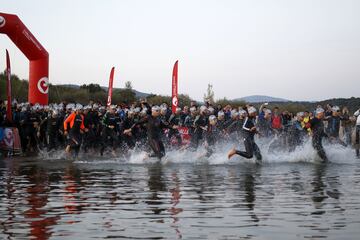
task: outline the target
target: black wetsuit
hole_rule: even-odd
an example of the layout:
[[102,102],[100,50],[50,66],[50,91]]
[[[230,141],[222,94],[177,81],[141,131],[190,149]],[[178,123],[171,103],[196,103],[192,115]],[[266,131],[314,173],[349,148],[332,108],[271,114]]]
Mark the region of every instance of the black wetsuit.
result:
[[191,146],[195,149],[197,148],[200,142],[203,138],[203,132],[205,131],[206,127],[208,124],[208,118],[204,115],[197,115],[193,122],[193,127],[194,127],[191,138]]
[[[171,140],[171,139],[174,135],[177,141],[177,145],[180,146],[182,143],[182,139],[180,134],[178,130],[176,129],[170,128],[169,130],[168,137],[170,142]],[[172,126],[182,126],[181,114],[180,116],[180,114],[176,115],[177,114],[172,114],[169,119],[169,125]]]
[[165,156],[165,149],[164,145],[162,141],[162,136],[163,128],[167,128],[169,126],[163,125],[165,124],[161,121],[160,117],[154,117],[150,115],[147,115],[147,116],[143,118],[132,126],[131,129],[134,129],[134,127],[145,124],[146,126],[147,135],[148,141],[150,147],[153,151],[154,153],[149,156],[152,157],[156,157],[160,159]]
[[359,157],[360,157],[359,145],[360,143],[360,125],[356,125],[356,127],[355,132],[356,130],[355,137],[355,144],[357,145],[356,148],[356,156]]
[[26,135],[27,130],[26,129],[26,123],[27,115],[30,113],[27,111],[23,111],[25,112],[21,112],[19,118],[19,133],[21,142],[22,152],[25,153],[26,153],[27,143],[28,141]]
[[81,131],[80,133],[81,127],[82,122],[83,124],[83,119],[82,115],[78,114],[76,114],[73,125],[69,132],[70,141],[69,142],[70,146],[75,150],[75,156],[77,156],[79,152],[82,140]]
[[246,158],[252,158],[254,154],[255,156],[258,161],[262,160],[262,158],[261,153],[259,148],[255,142],[254,137],[256,132],[250,130],[255,126],[255,118],[251,117],[247,117],[244,122],[243,128],[245,139],[244,137],[245,152],[236,150],[236,154]]
[[219,120],[218,118],[217,122],[217,126],[220,131],[222,131],[226,129],[226,127],[225,123],[226,123],[224,119],[223,120]]
[[244,123],[244,120],[242,119],[236,119],[232,121],[231,124],[226,127],[226,132],[230,135],[235,135],[236,139],[241,139],[243,136],[243,132],[242,128]]
[[209,157],[213,154],[214,150],[214,147],[216,143],[219,138],[220,134],[220,131],[218,127],[214,125],[209,124],[208,127],[207,131],[205,133],[205,138],[207,143],[206,150],[207,151],[206,156]]
[[35,123],[40,123],[40,119],[39,115],[35,112],[30,112],[26,115],[25,124],[25,133],[27,142],[25,143],[34,150],[35,150],[38,143],[37,130],[35,127]]
[[180,114],[180,118],[183,125],[185,124],[185,119],[190,115],[183,112]]
[[322,142],[323,137],[327,137],[327,136],[324,131],[324,126],[323,121],[315,117],[316,118],[311,119],[310,122],[311,127],[312,131],[312,145],[317,152],[320,158],[325,162],[328,160],[325,151],[323,147]]
[[46,124],[47,132],[46,130],[47,146],[47,150],[49,151],[53,149],[56,149],[58,145],[58,136],[60,127],[60,123],[58,119],[58,117],[52,118],[54,117],[49,116],[46,121],[47,121]]
[[38,113],[40,120],[40,126],[39,124],[40,129],[39,130],[40,134],[39,139],[39,144],[40,142],[42,146],[46,146],[48,144],[47,137],[47,129],[46,125],[49,114],[48,110],[43,112],[38,112]]
[[88,112],[88,113],[84,115],[84,125],[87,130],[88,131],[84,133],[83,140],[83,148],[86,153],[90,147],[95,148],[96,144],[96,137],[97,127],[95,124],[95,116],[93,112],[91,111]]
[[191,137],[190,142],[190,146],[192,149],[196,149],[198,145],[198,140],[199,140],[196,136],[196,129],[194,123],[196,116],[190,115],[188,115],[185,119],[184,124],[189,130],[189,134]]
[[297,121],[295,121],[288,129],[287,141],[289,149],[289,151],[293,151],[299,146],[303,143],[304,139],[307,134],[307,130],[302,127],[301,122]]
[[118,121],[120,121],[120,118],[118,118],[113,114],[109,112],[107,112],[104,116],[103,120],[102,121],[103,126],[102,135],[102,145],[100,153],[102,155],[107,145],[111,145],[113,150],[115,150],[118,142],[118,136],[117,134],[119,129],[118,128]]
[[[133,135],[123,135],[122,137],[124,141],[127,145],[127,147],[131,149],[135,147],[135,140],[133,136]],[[122,129],[128,129],[132,127],[135,123],[133,118],[127,117],[122,123]],[[132,134],[134,134],[134,131],[137,129],[133,129],[132,131]]]
[[291,119],[292,121],[291,115],[287,114],[282,114],[282,118],[281,116],[282,121],[282,125],[284,129],[283,131],[286,133],[287,133],[289,128],[291,125]]

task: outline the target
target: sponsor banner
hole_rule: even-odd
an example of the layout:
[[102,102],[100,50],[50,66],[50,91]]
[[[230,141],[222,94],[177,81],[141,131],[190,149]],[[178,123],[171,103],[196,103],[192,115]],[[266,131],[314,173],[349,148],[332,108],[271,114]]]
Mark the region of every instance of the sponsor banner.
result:
[[0,128],[0,150],[2,151],[6,151],[11,152],[15,155],[20,154],[21,152],[21,143],[18,130],[17,128]]
[[[181,137],[182,141],[182,145],[189,145],[190,143],[191,137],[189,133],[189,129],[186,127],[180,127],[179,126],[178,131]],[[170,139],[170,143],[173,145],[175,145],[177,144],[177,140],[175,136],[174,136]],[[168,135],[169,129],[165,129],[165,134]]]
[[108,94],[107,103],[107,107],[110,107],[112,100],[113,87],[113,83],[114,73],[115,67],[112,67],[109,79]]
[[173,68],[172,81],[172,112],[175,113],[178,106],[178,61],[176,61]]
[[6,51],[6,61],[7,69],[6,67],[7,79],[7,85],[6,83],[7,91],[7,110],[6,117],[9,122],[12,122],[12,96],[11,79],[11,72],[10,59],[9,54],[7,49]]
[[186,145],[190,144],[191,137],[189,133],[189,129],[186,127],[180,127],[178,130],[181,136],[183,144]]

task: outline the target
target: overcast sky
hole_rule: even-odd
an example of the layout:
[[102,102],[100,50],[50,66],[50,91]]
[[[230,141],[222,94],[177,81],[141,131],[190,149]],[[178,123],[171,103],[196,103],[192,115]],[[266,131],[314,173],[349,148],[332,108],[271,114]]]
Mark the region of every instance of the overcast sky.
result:
[[[201,100],[209,82],[214,85],[215,99],[226,97],[230,99],[255,94],[267,95],[295,100],[318,100],[336,97],[360,97],[360,0],[250,0],[246,1],[230,0],[213,1],[209,0],[145,0],[141,1],[133,0],[43,0],[0,0],[0,12],[17,14],[20,18],[50,54],[50,82],[54,84],[82,84],[97,83],[107,87],[109,73],[112,66],[116,66],[114,87],[124,87],[125,81],[131,81],[135,89],[144,92],[171,95],[171,75],[174,62],[179,59],[179,92],[188,94],[193,98]],[[5,48],[9,49],[12,60],[12,72],[17,74],[22,78],[28,78],[28,61],[23,55],[5,35],[0,35],[0,44],[4,62],[0,59],[0,68],[5,70]]]

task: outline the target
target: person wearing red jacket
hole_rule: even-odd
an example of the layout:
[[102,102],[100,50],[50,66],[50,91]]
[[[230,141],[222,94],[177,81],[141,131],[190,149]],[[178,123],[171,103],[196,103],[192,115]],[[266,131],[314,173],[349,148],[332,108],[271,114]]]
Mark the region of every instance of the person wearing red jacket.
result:
[[[84,124],[84,117],[82,114],[83,109],[82,105],[78,104],[77,104],[74,112],[73,112],[65,119],[64,124],[64,135],[69,137],[68,138],[68,143],[65,150],[68,153],[70,153],[71,149],[75,149],[75,156],[77,156],[79,152],[81,144],[81,140],[82,140],[81,134],[86,130]],[[70,129],[67,128],[70,127]]]
[[281,132],[283,128],[282,123],[282,117],[280,113],[279,114],[279,109],[280,108],[276,107],[273,109],[273,113],[271,119],[271,126],[272,128],[275,132],[275,134],[279,135]]

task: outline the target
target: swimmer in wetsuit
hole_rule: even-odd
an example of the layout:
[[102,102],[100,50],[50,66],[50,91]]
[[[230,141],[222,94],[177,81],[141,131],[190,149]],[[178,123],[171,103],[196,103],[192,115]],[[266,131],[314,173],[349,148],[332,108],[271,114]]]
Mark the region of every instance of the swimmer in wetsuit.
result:
[[327,162],[328,160],[327,156],[323,147],[322,142],[323,137],[328,137],[324,130],[324,125],[323,121],[325,114],[325,110],[321,108],[317,108],[315,112],[315,117],[309,121],[311,127],[312,133],[312,145],[323,162]]
[[257,112],[255,108],[256,107],[249,107],[248,110],[248,116],[245,120],[243,126],[244,136],[244,143],[246,151],[241,151],[234,149],[233,149],[228,153],[228,157],[229,159],[236,154],[249,159],[253,157],[255,155],[257,161],[261,161],[262,159],[261,153],[259,148],[255,142],[254,137],[257,132],[257,129],[255,125],[255,120]]
[[156,157],[160,159],[165,156],[165,149],[164,145],[162,141],[162,136],[163,128],[168,128],[168,126],[164,125],[160,118],[160,107],[156,106],[153,106],[151,110],[151,115],[148,114],[130,128],[124,131],[124,134],[127,134],[132,131],[133,128],[139,125],[145,125],[147,131],[148,143],[150,147],[153,151],[154,152],[148,156],[152,157]]

